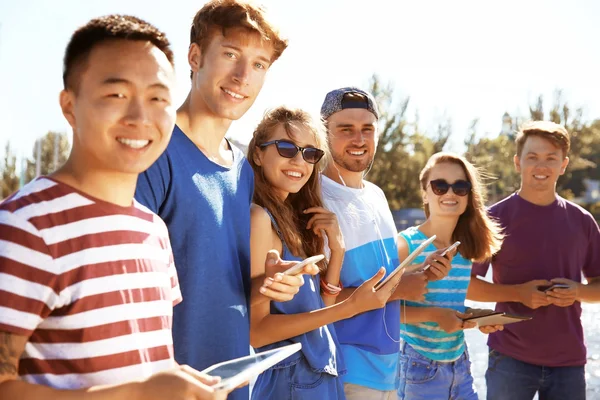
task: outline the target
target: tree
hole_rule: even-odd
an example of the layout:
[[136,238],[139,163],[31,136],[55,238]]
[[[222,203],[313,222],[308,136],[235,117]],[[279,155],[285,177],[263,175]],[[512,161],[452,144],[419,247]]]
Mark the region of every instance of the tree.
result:
[[465,142],[467,148],[465,156],[469,161],[479,168],[483,178],[487,182],[488,196],[488,203],[493,204],[518,189],[520,182],[519,174],[515,171],[513,159],[515,146],[512,137],[505,135],[501,135],[494,138],[484,138],[476,139],[476,131],[477,121],[473,121],[471,128],[471,132],[468,138]]
[[[70,149],[67,135],[64,133],[59,133],[50,131],[46,135],[39,139],[41,147],[40,160],[40,175],[46,175],[51,173],[54,171],[64,163],[68,157]],[[27,160],[27,165],[25,175],[25,182],[28,182],[35,178],[36,174],[36,161],[38,158],[38,142],[34,145],[32,158]],[[58,155],[58,160],[54,160],[56,155]]]
[[19,185],[19,179],[16,168],[16,155],[13,153],[9,142],[7,142],[5,148],[3,165],[0,166],[1,179],[0,184],[0,199],[7,197],[18,189]]
[[401,99],[398,103],[394,101],[392,84],[383,85],[379,78],[375,74],[371,79],[370,90],[378,104],[379,112],[379,140],[373,165],[367,176],[369,180],[381,188],[386,195],[391,209],[414,207],[422,207],[422,201],[418,177],[421,170],[431,155],[442,150],[451,133],[451,127],[448,122],[439,123],[435,138],[430,137],[420,130],[416,124],[411,126],[407,121],[406,114],[410,98]]

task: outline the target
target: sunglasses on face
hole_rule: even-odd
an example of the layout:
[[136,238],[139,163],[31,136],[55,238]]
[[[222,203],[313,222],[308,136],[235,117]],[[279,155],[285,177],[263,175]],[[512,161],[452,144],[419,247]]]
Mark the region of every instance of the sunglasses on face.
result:
[[458,196],[464,197],[470,193],[472,187],[471,183],[465,180],[458,180],[451,184],[443,179],[438,179],[430,181],[430,185],[434,194],[440,196],[446,194],[450,188],[452,188],[453,193]]
[[320,149],[312,147],[301,147],[292,142],[284,140],[274,140],[259,145],[258,147],[263,148],[275,144],[278,152],[281,157],[288,158],[294,158],[297,154],[300,151],[304,160],[308,163],[315,164],[321,160],[324,155],[324,151]]

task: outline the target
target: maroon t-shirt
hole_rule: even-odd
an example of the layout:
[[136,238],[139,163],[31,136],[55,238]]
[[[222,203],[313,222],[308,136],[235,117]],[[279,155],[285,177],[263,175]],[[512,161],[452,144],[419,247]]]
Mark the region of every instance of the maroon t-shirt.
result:
[[[499,220],[507,235],[500,251],[491,261],[494,284],[517,284],[537,279],[566,278],[581,283],[582,273],[587,277],[600,277],[600,231],[591,214],[579,206],[558,196],[555,202],[547,206],[535,205],[514,194],[490,207],[490,214]],[[504,330],[489,335],[488,344],[492,349],[524,362],[545,366],[580,366],[586,364],[586,353],[581,322],[581,304],[577,301],[570,307],[547,306],[533,310],[519,302],[497,303],[496,309],[503,312],[533,316],[532,320],[506,325]],[[490,262],[472,265],[473,274],[486,276]]]

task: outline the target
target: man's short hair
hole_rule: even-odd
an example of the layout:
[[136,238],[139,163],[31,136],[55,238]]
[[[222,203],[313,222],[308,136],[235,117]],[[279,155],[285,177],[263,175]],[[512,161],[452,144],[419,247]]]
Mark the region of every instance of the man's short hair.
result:
[[174,65],[174,57],[167,36],[151,24],[134,16],[113,14],[93,19],[73,33],[65,51],[63,63],[63,80],[64,88],[77,91],[81,74],[91,52],[94,47],[104,42],[112,40],[147,41],[151,43],[163,52],[171,64]]
[[275,25],[267,19],[266,13],[264,7],[247,1],[237,0],[212,0],[205,4],[196,14],[193,21],[190,33],[190,45],[194,43],[198,44],[203,55],[206,50],[215,31],[220,31],[225,37],[228,30],[238,28],[244,28],[250,32],[254,32],[259,34],[262,40],[272,44],[273,50],[273,54],[271,58],[271,62],[276,61],[287,47],[288,43],[286,39],[283,38]]
[[377,119],[379,119],[379,113],[376,101],[371,94],[356,87],[346,87],[330,91],[325,98],[321,108],[321,117],[326,121],[331,115],[344,109],[353,108],[363,108],[374,114]]
[[551,142],[556,147],[561,149],[563,153],[563,157],[567,157],[570,150],[570,139],[568,131],[561,125],[548,121],[530,121],[523,124],[520,128],[515,139],[516,147],[516,154],[520,157],[527,138],[533,136],[537,136],[545,139]]

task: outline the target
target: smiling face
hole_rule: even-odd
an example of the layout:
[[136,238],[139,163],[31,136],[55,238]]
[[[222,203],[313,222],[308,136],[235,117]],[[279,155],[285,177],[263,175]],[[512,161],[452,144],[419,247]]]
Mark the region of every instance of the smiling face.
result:
[[549,140],[537,135],[532,135],[525,140],[520,156],[516,155],[514,159],[516,169],[521,175],[521,188],[524,192],[541,194],[545,193],[554,195],[556,189],[556,184],[559,177],[564,174],[569,161],[568,157],[564,157],[563,151],[557,147]]
[[[292,158],[286,158],[281,156],[278,152],[276,145],[273,144],[262,148],[256,153],[255,160],[256,164],[260,166],[265,177],[272,190],[276,192],[281,199],[285,199],[291,193],[298,193],[307,182],[313,173],[316,165],[308,163],[304,160],[300,151]],[[282,123],[278,125],[273,129],[273,133],[267,141],[280,140],[289,141],[301,147],[316,147],[317,143],[313,134],[310,130],[305,127],[291,124],[292,135],[288,135]]]
[[192,93],[199,101],[200,107],[206,113],[215,117],[230,120],[236,120],[243,116],[254,102],[262,87],[273,56],[273,48],[269,43],[262,40],[259,34],[242,28],[229,29],[225,37],[221,30],[215,30],[203,55],[199,45],[194,42],[190,47],[188,58],[193,73],[192,82]]
[[136,174],[143,172],[153,163],[166,148],[175,122],[175,109],[172,105],[171,98],[174,85],[174,70],[164,53],[148,42],[117,39],[104,42],[95,46],[91,51],[85,64],[81,66],[78,89],[61,91],[60,101],[63,113],[74,131],[72,157],[82,168]]
[[452,184],[458,181],[468,181],[467,176],[462,166],[456,163],[443,162],[433,166],[429,173],[427,186],[423,194],[423,200],[429,207],[430,216],[455,217],[457,218],[464,213],[467,208],[470,194],[463,196],[459,196],[455,194],[452,188],[449,188],[447,192],[442,195],[438,195],[433,192],[430,182],[437,180],[445,180],[447,183]]
[[350,108],[342,110],[331,115],[327,121],[328,126],[330,150],[335,163],[346,170],[352,172],[362,172],[368,169],[373,160],[377,144],[377,119],[373,113],[363,108]]

